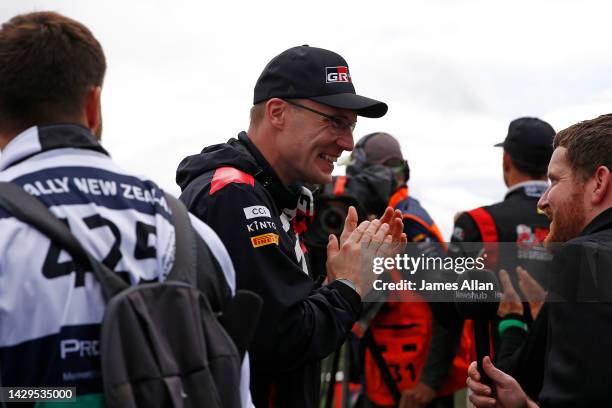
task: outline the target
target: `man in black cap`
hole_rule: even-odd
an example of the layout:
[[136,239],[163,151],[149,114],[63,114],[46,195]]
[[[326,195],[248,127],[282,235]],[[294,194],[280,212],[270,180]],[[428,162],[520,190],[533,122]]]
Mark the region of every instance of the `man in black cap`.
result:
[[[538,201],[548,186],[546,179],[547,167],[553,151],[552,144],[555,132],[549,124],[537,118],[523,117],[514,120],[510,123],[506,139],[495,146],[504,148],[502,161],[504,182],[508,188],[503,201],[464,212],[457,216],[449,248],[449,255],[456,257],[475,257],[485,254],[487,268],[496,271],[503,269],[507,272],[514,288],[520,288],[516,271],[517,266],[525,267],[542,286],[546,286],[547,274],[551,256],[545,253],[534,256],[532,251],[517,249],[526,246],[532,246],[542,242],[549,232],[549,219],[537,209]],[[445,371],[450,366],[461,332],[464,320],[455,315],[455,311],[450,308],[446,311],[447,316],[446,327],[439,330],[449,330],[446,335],[436,337],[445,340],[447,344],[436,344],[435,348],[440,351],[437,355],[431,356],[423,370],[423,376],[429,377],[431,372]],[[500,327],[515,330],[526,330],[532,319],[529,307],[525,307],[523,313],[513,313],[507,316],[501,316]],[[494,332],[493,340],[496,348],[499,339]],[[508,318],[509,322],[502,324],[504,317]],[[482,243],[494,243],[485,247]]]
[[185,158],[179,166],[176,179],[183,191],[181,198],[191,211],[211,226],[225,243],[237,272],[237,287],[257,292],[264,300],[263,311],[250,348],[252,366],[251,389],[255,406],[313,407],[318,405],[320,375],[318,362],[341,345],[361,311],[359,261],[361,245],[386,240],[406,241],[401,231],[401,219],[390,210],[380,219],[358,225],[355,209],[350,210],[340,242],[332,235],[328,245],[327,270],[329,285],[321,286],[310,277],[306,255],[300,237],[312,215],[312,195],[303,183],[321,184],[330,183],[334,163],[342,152],[353,149],[353,131],[358,115],[375,118],[383,116],[387,110],[386,104],[356,94],[346,61],[335,52],[307,46],[299,46],[287,50],[272,59],[264,69],[255,86],[249,129],[226,143],[207,147],[199,154]]
[[[549,124],[537,118],[523,117],[515,120],[510,123],[506,139],[495,146],[504,148],[502,161],[504,182],[508,188],[503,201],[492,205],[481,207],[461,213],[456,219],[449,251],[455,255],[479,252],[483,246],[461,245],[466,242],[497,242],[522,244],[542,242],[548,233],[549,219],[537,209],[537,202],[547,187],[546,174],[548,164],[553,151],[552,144],[555,132]],[[487,252],[488,260],[487,267],[493,270],[505,269],[510,273],[512,282],[516,283],[514,271],[517,265],[527,266],[521,256],[530,254],[519,252],[514,257],[504,252],[509,248],[499,247],[497,253],[491,250]]]

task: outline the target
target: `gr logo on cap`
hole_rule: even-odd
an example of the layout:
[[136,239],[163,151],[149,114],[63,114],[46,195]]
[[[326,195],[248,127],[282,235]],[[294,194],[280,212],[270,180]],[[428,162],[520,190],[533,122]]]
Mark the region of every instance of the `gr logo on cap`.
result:
[[337,67],[326,67],[326,83],[339,82],[350,82],[350,75],[348,71],[348,67],[342,66]]
[[302,98],[340,109],[350,110],[361,116],[375,118],[384,116],[388,108],[385,103],[356,94],[347,63],[339,54],[328,50],[303,45],[286,50],[271,60],[266,66],[257,81],[254,91],[253,103],[257,104],[272,98],[298,99]]

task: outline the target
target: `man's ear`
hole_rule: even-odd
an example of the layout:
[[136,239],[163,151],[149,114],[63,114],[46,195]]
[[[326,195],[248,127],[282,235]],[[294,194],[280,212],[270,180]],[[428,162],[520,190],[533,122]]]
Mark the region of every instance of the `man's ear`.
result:
[[513,166],[513,164],[509,154],[505,151],[504,150],[502,164],[504,173],[508,173],[511,169]]
[[591,201],[593,205],[597,205],[601,203],[611,194],[610,189],[610,182],[612,178],[610,171],[607,167],[602,165],[597,168],[595,172],[593,177],[594,181],[594,188],[591,194]]
[[100,135],[101,121],[101,86],[92,86],[88,91],[85,100],[85,111],[87,126],[94,135],[99,139]]
[[282,129],[285,125],[286,121],[286,115],[288,111],[288,104],[281,99],[277,98],[272,98],[266,102],[265,109],[265,114],[268,121],[270,125],[278,129]]

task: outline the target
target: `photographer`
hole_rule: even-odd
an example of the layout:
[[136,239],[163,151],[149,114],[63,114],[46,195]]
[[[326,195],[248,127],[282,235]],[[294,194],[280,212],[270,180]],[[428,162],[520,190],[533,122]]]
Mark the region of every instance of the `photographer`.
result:
[[[364,393],[369,406],[434,407],[448,407],[453,405],[452,392],[464,387],[464,377],[468,362],[467,358],[459,359],[451,372],[434,372],[426,379],[421,378],[421,370],[427,360],[434,320],[430,306],[416,294],[410,293],[411,301],[386,301],[382,303],[368,303],[360,323],[371,331],[363,336],[362,343],[366,348],[364,365],[365,387]],[[408,164],[403,157],[399,143],[394,137],[386,133],[378,132],[362,137],[351,154],[351,160],[344,176],[335,177],[333,183],[323,187],[322,192],[317,198],[317,219],[306,237],[310,253],[320,254],[324,237],[330,233],[337,233],[337,225],[349,204],[356,206],[364,219],[379,216],[388,205],[402,212],[404,233],[412,244],[409,250],[412,255],[444,256],[445,250],[442,237],[436,225],[426,211],[415,198],[409,195],[407,184],[410,174]],[[379,366],[383,359],[385,367]]]

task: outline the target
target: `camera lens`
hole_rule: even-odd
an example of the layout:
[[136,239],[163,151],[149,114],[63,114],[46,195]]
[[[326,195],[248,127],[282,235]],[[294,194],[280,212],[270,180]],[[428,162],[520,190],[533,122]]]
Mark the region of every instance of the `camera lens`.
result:
[[321,212],[321,224],[324,231],[335,234],[339,235],[342,231],[345,218],[347,214],[343,207],[342,209],[333,206],[329,206]]

